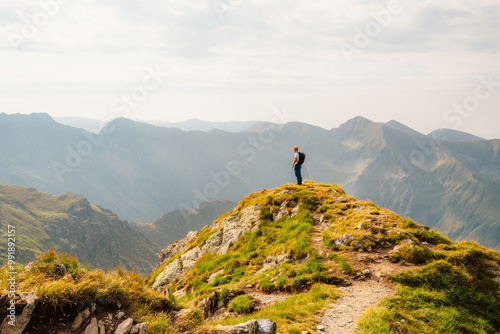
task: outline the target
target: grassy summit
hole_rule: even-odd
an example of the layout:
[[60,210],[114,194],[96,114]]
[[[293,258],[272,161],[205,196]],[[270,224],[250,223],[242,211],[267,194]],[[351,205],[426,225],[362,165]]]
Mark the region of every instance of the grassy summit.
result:
[[[41,306],[48,309],[61,305],[76,305],[87,294],[103,302],[124,299],[136,321],[150,321],[150,333],[215,333],[218,325],[233,325],[252,319],[270,319],[276,322],[280,333],[321,333],[317,328],[325,311],[345,302],[341,290],[368,282],[392,291],[389,297],[365,311],[360,319],[352,319],[363,333],[500,333],[500,295],[499,290],[500,254],[471,242],[454,243],[432,230],[365,201],[358,201],[334,185],[317,184],[309,181],[302,186],[288,185],[251,194],[245,198],[231,211],[215,220],[213,224],[171,246],[169,255],[161,265],[145,279],[118,270],[107,274],[80,268],[72,262],[66,267],[75,267],[74,281],[65,281],[64,277],[49,275],[53,271],[45,259],[55,257],[52,253],[42,256],[31,269],[22,269],[19,278],[19,291],[35,290],[42,300]],[[0,274],[3,283],[6,272],[5,267]],[[168,292],[169,298],[161,297],[164,291]],[[64,290],[77,292],[64,295]],[[27,273],[35,269],[36,276]],[[233,234],[242,227],[241,234]],[[135,293],[142,297],[132,298]],[[85,290],[86,285],[93,287]]]

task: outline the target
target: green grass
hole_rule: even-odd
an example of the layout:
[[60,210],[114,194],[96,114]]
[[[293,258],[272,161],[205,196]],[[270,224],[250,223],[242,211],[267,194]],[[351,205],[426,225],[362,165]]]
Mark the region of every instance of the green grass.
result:
[[[35,291],[39,298],[39,305],[42,310],[70,309],[90,299],[105,303],[115,303],[119,301],[133,312],[138,311],[146,304],[151,310],[172,310],[174,306],[170,301],[151,289],[145,287],[144,280],[136,273],[126,273],[119,268],[106,273],[101,270],[92,270],[80,267],[76,259],[68,255],[50,251],[39,256],[30,269],[26,270],[22,267],[17,268],[17,291]],[[7,280],[9,268],[5,266],[0,269],[0,288],[4,291],[8,291]],[[63,264],[66,268],[68,273],[63,276],[59,270],[57,264]]]
[[356,275],[357,271],[353,268],[352,267],[345,258],[338,254],[330,254],[329,258],[332,260],[333,260],[339,264],[339,266],[344,272],[345,273],[352,276]]
[[292,295],[283,301],[274,304],[264,309],[248,315],[241,315],[237,317],[215,322],[208,323],[207,326],[213,326],[217,324],[228,325],[233,325],[247,321],[251,319],[269,319],[276,322],[280,333],[287,334],[308,331],[313,334],[318,323],[317,316],[323,313],[328,302],[334,300],[340,296],[340,292],[330,285],[324,284],[315,284],[307,291]]
[[500,254],[469,242],[462,242],[453,247],[446,247],[436,254],[442,259],[432,262],[420,268],[403,272],[389,277],[390,280],[400,285],[395,296],[387,299],[364,314],[359,324],[362,333],[493,333],[500,333],[500,300],[499,285],[495,278],[500,270]]
[[405,243],[398,249],[396,253],[391,254],[391,259],[396,262],[403,260],[415,264],[422,264],[434,258],[434,254],[424,247],[416,245],[412,246]]
[[251,313],[253,310],[253,299],[251,296],[247,295],[242,295],[235,298],[229,303],[228,308],[229,312],[234,312],[238,314],[242,314]]

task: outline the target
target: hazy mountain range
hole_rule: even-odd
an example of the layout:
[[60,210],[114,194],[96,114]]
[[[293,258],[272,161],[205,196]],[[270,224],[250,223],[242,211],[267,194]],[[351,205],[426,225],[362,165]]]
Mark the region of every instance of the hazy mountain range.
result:
[[155,126],[124,119],[115,119],[97,134],[58,123],[46,114],[18,115],[0,114],[0,183],[28,185],[49,193],[73,192],[86,196],[91,202],[113,210],[123,219],[150,223],[167,212],[178,209],[192,209],[204,201],[227,200],[236,202],[245,194],[295,181],[291,167],[293,145],[307,154],[303,172],[305,178],[339,184],[349,193],[361,199],[369,199],[402,215],[440,230],[454,239],[472,239],[492,248],[500,247],[500,181],[499,140],[484,140],[458,131],[442,130],[427,136],[397,122],[375,123],[360,116],[330,130],[302,123],[290,123],[280,126],[269,123],[258,123],[237,134],[216,129],[208,132],[191,131]]
[[[256,121],[240,121],[218,122],[214,122],[197,119],[192,119],[180,122],[168,122],[157,120],[141,120],[137,122],[170,128],[178,128],[185,131],[210,131],[214,129],[217,129],[229,132],[239,132],[244,130],[258,122]],[[86,130],[90,132],[98,133],[107,122],[95,119],[76,117],[55,117],[54,119],[59,123]]]

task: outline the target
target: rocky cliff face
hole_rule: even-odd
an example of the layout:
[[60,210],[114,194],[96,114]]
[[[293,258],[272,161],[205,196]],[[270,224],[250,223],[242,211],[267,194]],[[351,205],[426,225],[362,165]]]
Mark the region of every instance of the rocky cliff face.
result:
[[226,254],[229,248],[235,244],[245,232],[254,231],[259,227],[259,222],[260,210],[256,205],[244,209],[240,212],[233,213],[219,222],[209,227],[208,233],[211,234],[205,241],[187,250],[185,249],[193,239],[200,234],[196,232],[191,232],[183,239],[163,250],[160,254],[159,265],[165,263],[165,259],[171,258],[176,255],[180,254],[177,258],[168,264],[154,281],[153,288],[161,291],[167,285],[187,271],[193,268],[197,260],[207,253]]
[[17,238],[23,241],[16,244],[21,254],[28,254],[22,258],[20,263],[33,261],[37,254],[52,249],[63,251],[78,258],[81,263],[90,265],[97,268],[112,268],[118,265],[127,270],[135,270],[144,275],[148,274],[154,269],[155,257],[155,247],[145,236],[131,227],[128,222],[120,220],[117,215],[110,211],[90,204],[88,200],[82,196],[69,193],[57,196],[39,192],[32,188],[15,186],[0,185],[0,214],[6,223],[15,226]]

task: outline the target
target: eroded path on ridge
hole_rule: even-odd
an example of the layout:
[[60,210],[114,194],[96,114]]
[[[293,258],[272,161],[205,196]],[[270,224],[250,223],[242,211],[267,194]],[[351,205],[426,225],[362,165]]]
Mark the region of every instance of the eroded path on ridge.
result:
[[319,328],[324,328],[318,332],[326,333],[356,333],[356,322],[360,315],[369,307],[377,303],[386,297],[393,295],[394,291],[392,287],[380,283],[373,280],[357,281],[350,286],[338,288],[343,292],[343,297],[337,299],[337,304],[332,304],[331,306],[320,319]]
[[355,278],[344,273],[334,261],[328,259],[328,255],[335,252],[323,246],[322,239],[322,232],[328,227],[328,223],[324,222],[320,214],[314,214],[314,230],[311,236],[312,245],[324,259],[327,266],[330,270],[331,274],[342,277],[348,281],[350,285],[339,288],[343,295],[330,305],[323,316],[319,318],[318,333],[334,334],[341,333],[357,333],[357,328],[356,323],[359,317],[366,309],[387,297],[394,295],[395,291],[395,286],[384,278],[386,275],[396,273],[404,269],[409,269],[414,266],[403,266],[391,262],[386,255],[390,249],[373,252],[351,252],[347,254],[351,263],[356,270],[364,271],[366,275],[361,275]]

